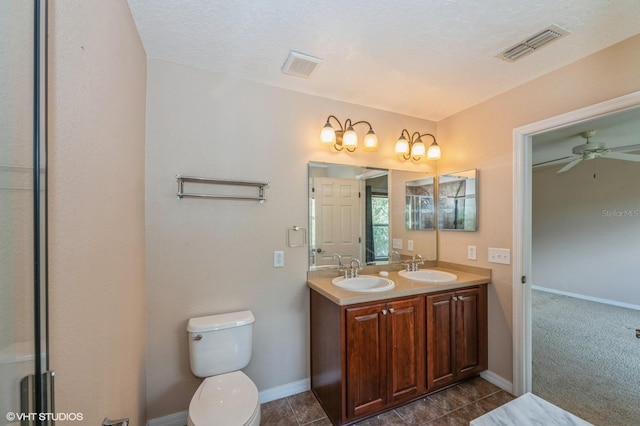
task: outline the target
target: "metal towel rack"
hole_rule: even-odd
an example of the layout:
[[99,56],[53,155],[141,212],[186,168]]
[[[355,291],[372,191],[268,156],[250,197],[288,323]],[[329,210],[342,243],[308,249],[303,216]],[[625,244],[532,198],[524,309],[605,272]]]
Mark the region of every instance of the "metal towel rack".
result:
[[[176,175],[176,177],[178,184],[178,190],[177,195],[179,199],[187,197],[194,198],[232,199],[237,200],[254,200],[263,203],[266,199],[264,192],[264,188],[269,185],[269,182],[263,182],[243,181],[196,177]],[[195,183],[208,184],[220,186],[250,187],[254,187],[258,189],[258,196],[227,194],[210,194],[202,193],[184,192],[184,183]]]

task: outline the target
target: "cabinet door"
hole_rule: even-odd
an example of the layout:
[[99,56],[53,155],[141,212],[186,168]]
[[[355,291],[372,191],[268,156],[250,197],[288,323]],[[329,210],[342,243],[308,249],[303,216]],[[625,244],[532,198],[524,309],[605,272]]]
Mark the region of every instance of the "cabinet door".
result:
[[455,303],[453,300],[454,292],[449,292],[435,295],[427,296],[426,308],[427,314],[426,322],[427,326],[427,388],[432,389],[446,385],[454,381],[456,369],[455,360]]
[[456,308],[455,320],[456,326],[456,369],[459,376],[471,375],[483,371],[486,367],[486,341],[485,330],[486,318],[485,314],[486,310],[483,306],[485,302],[484,295],[480,288],[475,288],[456,292],[457,301],[455,302]]
[[389,381],[389,402],[394,403],[402,400],[406,400],[416,397],[425,392],[425,364],[424,349],[425,343],[424,320],[424,304],[422,296],[410,299],[387,303],[388,312],[386,316],[387,326],[388,361]]
[[354,417],[377,411],[383,408],[386,403],[386,368],[387,364],[386,355],[387,351],[385,322],[383,312],[386,308],[384,303],[346,309],[346,373],[347,417]]

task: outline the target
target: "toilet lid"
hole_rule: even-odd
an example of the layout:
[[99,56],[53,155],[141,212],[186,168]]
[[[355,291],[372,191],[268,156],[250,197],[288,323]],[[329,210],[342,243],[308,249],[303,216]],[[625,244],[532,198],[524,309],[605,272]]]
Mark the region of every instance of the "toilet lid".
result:
[[254,383],[241,371],[237,371],[210,377],[204,380],[196,391],[191,400],[189,408],[189,419],[193,425],[243,425],[251,419],[258,404],[258,392]]

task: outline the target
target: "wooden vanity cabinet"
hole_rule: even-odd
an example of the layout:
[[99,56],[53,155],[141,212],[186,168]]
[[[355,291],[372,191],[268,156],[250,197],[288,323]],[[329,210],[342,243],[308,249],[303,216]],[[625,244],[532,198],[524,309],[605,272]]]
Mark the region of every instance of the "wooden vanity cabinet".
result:
[[380,411],[388,406],[407,401],[420,395],[426,391],[424,369],[424,302],[422,296],[412,298],[345,308],[346,342],[346,405],[347,417],[358,417]]
[[428,391],[434,390],[479,373],[487,369],[488,350],[487,337],[487,296],[486,285],[453,291],[426,295],[427,359],[427,387]]
[[419,398],[434,390],[479,373],[487,368],[487,307],[486,284],[461,289],[343,306],[338,305],[315,290],[310,290],[311,362],[311,388],[334,426],[348,424]]
[[420,296],[339,307],[316,292],[311,290],[311,354],[312,388],[333,424],[345,424],[414,399],[426,393],[424,353],[425,342],[424,321],[424,297]]

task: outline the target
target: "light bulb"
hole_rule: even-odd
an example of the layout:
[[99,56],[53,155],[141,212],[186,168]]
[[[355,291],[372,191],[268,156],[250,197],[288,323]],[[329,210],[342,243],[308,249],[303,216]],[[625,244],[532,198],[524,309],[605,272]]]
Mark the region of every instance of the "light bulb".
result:
[[409,144],[405,137],[401,134],[395,145],[395,150],[396,154],[400,154],[405,155],[410,153]]
[[434,141],[430,146],[427,152],[427,159],[432,160],[439,160],[441,157],[441,150],[438,144]]
[[378,139],[372,129],[370,129],[366,135],[363,142],[363,146],[364,150],[371,151],[377,150],[378,148]]
[[327,122],[324,126],[321,131],[320,138],[321,142],[327,144],[335,144],[336,140],[336,135],[334,130],[328,120]]
[[424,144],[421,140],[422,139],[419,139],[412,145],[411,150],[411,155],[415,160],[419,160],[422,156],[424,156],[426,152],[426,148]]
[[352,126],[349,126],[343,135],[342,144],[343,147],[352,150],[352,151],[356,149],[358,141],[357,140],[357,135]]

